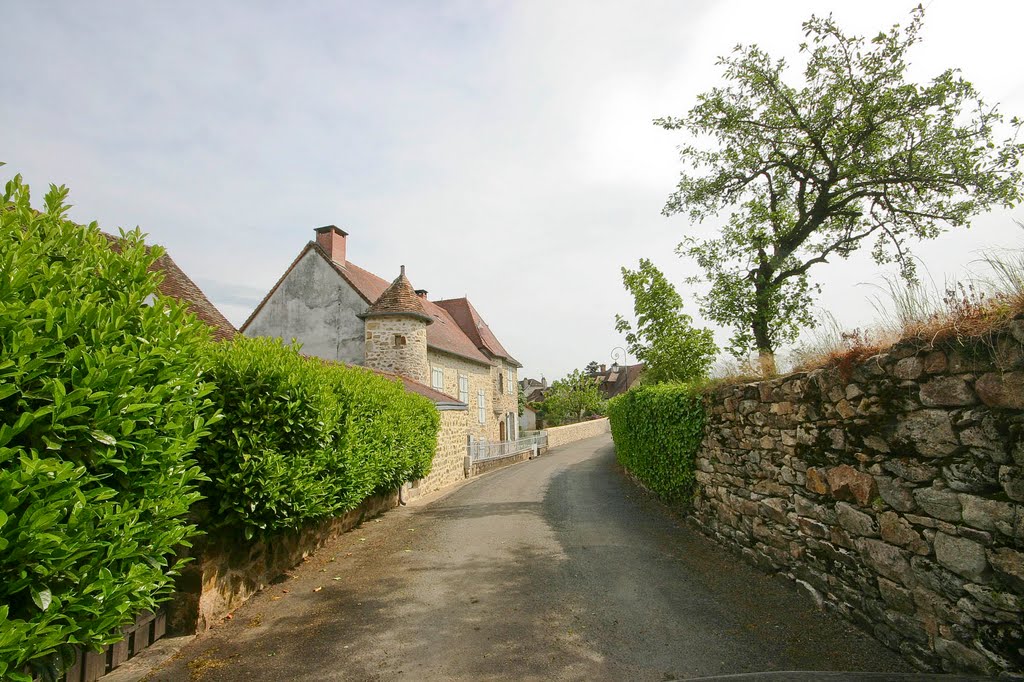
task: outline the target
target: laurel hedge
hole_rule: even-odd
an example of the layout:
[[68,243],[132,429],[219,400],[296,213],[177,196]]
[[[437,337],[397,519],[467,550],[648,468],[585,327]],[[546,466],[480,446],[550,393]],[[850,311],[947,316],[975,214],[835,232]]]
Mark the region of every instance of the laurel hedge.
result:
[[695,456],[703,437],[706,418],[703,396],[697,388],[686,384],[661,384],[636,388],[612,399],[608,405],[608,417],[618,460],[627,470],[662,499],[670,504],[685,503],[691,501],[695,482]]
[[120,639],[120,629],[143,610],[152,609],[169,593],[176,568],[173,552],[197,531],[185,517],[198,496],[196,481],[202,475],[190,455],[217,415],[208,397],[211,387],[200,378],[208,330],[179,303],[157,295],[160,274],[149,269],[162,253],[159,248],[146,249],[139,231],[124,234],[117,253],[95,224],[83,227],[66,220],[66,188],[51,187],[41,211],[31,208],[29,188],[18,175],[5,185],[0,215],[0,680],[29,680],[30,673],[52,679],[69,663],[73,643],[93,649]]
[[428,475],[436,446],[439,418],[431,400],[406,392],[400,383],[366,370],[301,356],[297,347],[284,344],[278,339],[239,337],[211,348],[205,378],[217,387],[212,396],[225,418],[215,425],[197,453],[200,466],[210,480],[202,486],[208,508],[204,516],[204,526],[242,529],[247,537],[298,527],[307,522],[344,513],[371,495]]

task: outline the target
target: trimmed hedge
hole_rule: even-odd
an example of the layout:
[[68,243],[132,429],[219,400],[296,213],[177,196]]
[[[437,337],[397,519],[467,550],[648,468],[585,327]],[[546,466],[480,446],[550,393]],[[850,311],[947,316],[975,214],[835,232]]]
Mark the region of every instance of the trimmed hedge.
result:
[[393,489],[407,481],[425,477],[430,468],[436,446],[439,417],[431,400],[406,392],[400,384],[369,371],[302,356],[296,348],[275,339],[239,337],[212,347],[205,378],[217,387],[212,397],[226,418],[214,426],[196,456],[210,481],[203,488],[210,505],[205,520],[210,526],[242,529],[246,536],[298,527],[308,521],[343,514],[377,491]]
[[65,219],[67,189],[51,187],[42,212],[31,209],[28,186],[18,176],[6,184],[0,216],[0,680],[29,679],[25,666],[50,679],[69,663],[69,643],[96,648],[120,639],[120,628],[167,596],[177,566],[169,561],[176,546],[186,544],[196,529],[185,520],[190,506],[199,498],[194,484],[201,475],[190,455],[216,413],[207,397],[210,389],[199,377],[208,330],[179,303],[156,295],[160,274],[148,270],[163,251],[146,248],[138,230],[124,235],[117,254],[95,224],[81,227]]
[[697,388],[684,384],[662,384],[640,387],[612,399],[608,405],[608,415],[618,461],[647,487],[668,503],[685,503],[691,500],[694,488],[695,456],[703,438],[706,417],[702,393]]

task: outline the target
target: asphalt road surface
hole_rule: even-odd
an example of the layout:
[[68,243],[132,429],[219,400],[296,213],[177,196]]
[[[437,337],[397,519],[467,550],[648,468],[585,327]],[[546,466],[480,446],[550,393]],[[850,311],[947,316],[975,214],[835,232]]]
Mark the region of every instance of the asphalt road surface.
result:
[[786,579],[751,568],[667,514],[658,503],[624,477],[616,464],[610,438],[602,436],[560,448],[546,455],[475,479],[443,496],[386,513],[334,541],[292,572],[289,578],[254,597],[228,620],[193,642],[149,680],[666,680],[763,671],[812,670],[911,672],[896,655],[859,630],[816,609],[809,597]]

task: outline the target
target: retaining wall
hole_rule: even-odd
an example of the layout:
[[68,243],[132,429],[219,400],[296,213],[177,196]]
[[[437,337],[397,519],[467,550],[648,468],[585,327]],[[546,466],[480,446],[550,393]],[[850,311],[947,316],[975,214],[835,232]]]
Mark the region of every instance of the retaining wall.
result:
[[545,429],[548,437],[548,447],[553,448],[573,442],[610,432],[608,418],[601,418],[581,423],[549,428]]
[[1024,670],[1024,332],[1024,320],[1017,320],[1010,332],[989,340],[936,347],[922,343],[904,343],[854,366],[796,374],[770,381],[716,388],[708,398],[708,429],[696,462],[698,490],[692,517],[707,534],[740,551],[751,562],[795,579],[828,608],[862,626],[922,668],[989,673]]
[[266,540],[246,540],[238,533],[213,532],[196,540],[190,554],[195,559],[185,567],[177,582],[177,590],[168,604],[168,630],[177,633],[203,632],[329,541],[366,520],[398,505],[397,491],[368,498],[358,507],[344,515],[309,525],[297,531],[279,533]]

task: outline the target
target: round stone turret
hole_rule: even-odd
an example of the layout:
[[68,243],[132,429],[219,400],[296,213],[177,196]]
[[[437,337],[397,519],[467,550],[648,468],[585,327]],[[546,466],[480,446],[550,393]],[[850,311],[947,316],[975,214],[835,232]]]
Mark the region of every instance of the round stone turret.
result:
[[359,315],[365,322],[365,364],[369,367],[402,375],[423,383],[429,383],[429,365],[427,357],[426,327],[434,321],[426,311],[422,301],[405,275],[405,266],[402,265],[400,274],[393,282],[365,312]]

